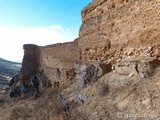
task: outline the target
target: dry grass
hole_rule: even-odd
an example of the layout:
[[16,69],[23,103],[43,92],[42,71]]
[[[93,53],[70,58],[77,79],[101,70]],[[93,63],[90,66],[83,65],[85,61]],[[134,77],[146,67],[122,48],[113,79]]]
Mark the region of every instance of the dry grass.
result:
[[[84,115],[80,114],[76,109],[72,107],[70,110],[65,110],[64,107],[61,102],[57,99],[59,97],[57,97],[61,90],[59,89],[49,88],[47,89],[41,93],[40,97],[36,98],[36,97],[25,99],[20,98],[12,99],[9,104],[8,102],[6,105],[0,107],[0,120],[76,120],[76,118],[79,118],[81,120],[85,120]],[[74,107],[76,107],[75,105]]]

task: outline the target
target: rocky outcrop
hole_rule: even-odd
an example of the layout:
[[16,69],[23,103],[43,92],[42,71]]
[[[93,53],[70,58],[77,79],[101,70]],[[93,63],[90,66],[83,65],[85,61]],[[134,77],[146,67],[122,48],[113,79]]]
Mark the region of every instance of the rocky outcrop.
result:
[[147,59],[147,58],[141,61],[133,61],[135,60],[129,61],[122,61],[122,62],[117,64],[116,66],[115,64],[115,72],[121,75],[127,75],[133,77],[131,76],[135,76],[140,79],[143,78],[148,78],[152,76],[156,69],[156,68],[160,67],[160,60],[159,60],[155,58],[149,58]]
[[28,75],[27,77],[22,74],[19,74],[12,78],[12,80],[10,82],[10,95],[9,93],[10,98],[14,98],[18,97],[27,98],[33,96],[38,97],[41,91],[42,91],[51,86],[50,80],[48,78],[43,72],[43,71],[39,72],[34,72],[34,75],[32,72],[32,75]]

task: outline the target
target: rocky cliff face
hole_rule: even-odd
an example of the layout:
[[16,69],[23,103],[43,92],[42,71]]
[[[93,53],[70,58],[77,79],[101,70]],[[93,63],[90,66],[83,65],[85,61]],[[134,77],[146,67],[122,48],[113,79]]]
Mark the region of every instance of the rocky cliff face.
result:
[[[148,119],[153,118],[158,119],[156,115],[159,115],[159,105],[158,101],[160,100],[159,93],[160,57],[160,0],[93,0],[87,7],[82,10],[82,23],[79,34],[79,38],[73,42],[40,47],[33,45],[25,45],[24,48],[25,52],[22,69],[22,78],[28,75],[27,81],[35,87],[33,76],[37,81],[46,83],[46,80],[50,82],[52,86],[51,90],[44,94],[41,92],[45,100],[48,99],[50,95],[54,95],[54,105],[58,108],[54,112],[52,108],[55,106],[50,107],[51,103],[53,105],[51,101],[45,105],[42,98],[36,101],[41,103],[42,108],[43,106],[43,111],[39,111],[45,114],[38,116],[47,119],[65,119],[100,120],[131,119]],[[38,104],[31,103],[35,108]],[[34,109],[29,107],[27,108],[32,110]],[[24,83],[24,79],[20,80]],[[57,110],[61,110],[58,114]],[[31,114],[32,118],[35,117]],[[38,114],[38,112],[32,112]],[[13,117],[15,114],[11,114]],[[43,87],[44,84],[40,85]]]

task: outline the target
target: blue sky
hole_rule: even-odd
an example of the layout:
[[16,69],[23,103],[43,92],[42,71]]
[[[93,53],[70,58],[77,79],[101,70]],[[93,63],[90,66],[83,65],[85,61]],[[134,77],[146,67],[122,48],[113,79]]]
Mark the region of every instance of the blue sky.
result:
[[[31,43],[40,45],[44,45],[62,42],[65,42],[74,40],[78,35],[79,28],[81,24],[81,11],[85,6],[91,2],[91,0],[0,0],[0,38],[1,42],[0,47],[0,57],[11,60],[18,61],[16,60],[21,60],[23,56],[23,50],[22,48],[23,44]],[[13,54],[9,56],[8,53],[15,53],[15,55]],[[11,43],[11,46],[6,46]],[[21,53],[17,52],[21,50]]]

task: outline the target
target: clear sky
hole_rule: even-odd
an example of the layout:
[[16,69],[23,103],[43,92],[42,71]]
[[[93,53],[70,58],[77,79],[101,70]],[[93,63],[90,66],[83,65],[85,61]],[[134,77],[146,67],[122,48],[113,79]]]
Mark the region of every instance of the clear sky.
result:
[[19,61],[22,59],[23,55],[23,44],[34,43],[32,44],[43,45],[52,44],[61,42],[73,41],[78,35],[79,28],[81,24],[81,10],[88,4],[93,0],[0,0],[0,57],[6,59],[14,61]]

